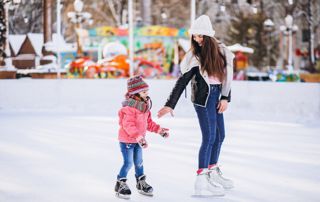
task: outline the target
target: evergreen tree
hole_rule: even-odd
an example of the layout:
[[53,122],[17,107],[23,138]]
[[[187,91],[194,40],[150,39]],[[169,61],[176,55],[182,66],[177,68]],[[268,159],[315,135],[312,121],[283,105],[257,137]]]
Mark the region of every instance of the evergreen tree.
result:
[[231,20],[231,27],[228,34],[229,36],[229,44],[239,43],[242,45],[250,47],[254,49],[254,54],[248,56],[252,62],[252,65],[258,67],[260,70],[264,67],[269,65],[268,62],[267,48],[271,49],[270,50],[270,65],[274,66],[276,61],[273,56],[277,54],[277,47],[276,49],[277,43],[273,40],[271,42],[270,31],[272,30],[265,30],[264,23],[267,18],[262,12],[255,14],[247,14],[241,11],[236,15],[236,19]]
[[5,56],[5,51],[4,53],[5,48],[6,34],[5,15],[4,2],[2,1],[0,1],[0,58],[4,58]]
[[1,0],[0,1],[0,66],[4,65],[4,59],[6,56],[5,52],[6,34],[7,29],[6,28],[5,13],[4,2]]

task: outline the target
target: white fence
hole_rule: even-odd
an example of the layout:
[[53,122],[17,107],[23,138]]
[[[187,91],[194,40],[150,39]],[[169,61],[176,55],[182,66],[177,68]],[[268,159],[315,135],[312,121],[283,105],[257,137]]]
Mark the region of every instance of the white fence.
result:
[[[104,80],[87,80],[83,79],[79,80],[52,80],[21,79],[17,80],[0,80],[0,114],[5,114],[15,112],[40,113],[86,114],[112,116],[116,116],[124,96],[126,89],[126,80],[122,79],[114,80],[110,79]],[[232,101],[228,110],[225,115],[229,118],[280,121],[309,121],[320,120],[320,84],[316,83],[281,83],[244,81],[238,82],[234,81],[232,88]],[[163,106],[175,82],[174,80],[146,80],[150,87],[150,93],[153,103],[152,111],[154,116],[157,111]],[[194,110],[190,100],[190,87],[187,87],[187,98],[185,98],[185,93],[183,93],[175,110],[175,115],[180,117],[189,116],[195,116]]]

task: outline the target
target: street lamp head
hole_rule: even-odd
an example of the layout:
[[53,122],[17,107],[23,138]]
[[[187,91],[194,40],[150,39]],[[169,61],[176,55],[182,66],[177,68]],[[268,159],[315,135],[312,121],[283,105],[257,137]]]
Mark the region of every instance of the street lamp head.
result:
[[74,12],[68,12],[67,14],[68,18],[75,18],[76,17],[76,13]]
[[74,8],[76,12],[81,12],[83,9],[83,2],[80,0],[75,0],[74,4]]
[[84,12],[82,14],[83,18],[88,19],[90,19],[92,15],[90,14],[92,13]]
[[268,19],[264,21],[264,26],[265,26],[270,28],[274,26],[274,24],[272,20],[270,19]]
[[255,14],[259,13],[258,12],[258,8],[254,6],[252,8],[252,12]]
[[25,16],[23,19],[24,19],[24,23],[26,23],[26,25],[29,21],[28,17]]
[[280,28],[281,31],[286,31],[287,28],[285,27],[287,26],[281,25]]
[[16,5],[21,3],[21,0],[13,0],[13,4],[15,4]]
[[225,12],[226,9],[225,5],[221,4],[223,5],[220,5],[220,10],[221,12]]
[[70,21],[73,23],[78,23],[79,22],[77,18],[70,18]]
[[164,12],[162,12],[161,15],[162,19],[167,19],[167,14]]
[[292,28],[293,22],[293,17],[291,15],[287,15],[285,18],[285,23],[288,28]]

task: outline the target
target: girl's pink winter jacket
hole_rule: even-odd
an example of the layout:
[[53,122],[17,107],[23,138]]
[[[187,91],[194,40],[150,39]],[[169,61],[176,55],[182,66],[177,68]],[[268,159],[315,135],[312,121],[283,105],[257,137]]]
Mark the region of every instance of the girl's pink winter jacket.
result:
[[146,135],[146,131],[148,130],[148,131],[157,133],[160,129],[160,125],[157,124],[152,120],[150,111],[144,113],[135,108],[129,106],[125,106],[120,109],[118,113],[119,117],[119,126],[120,124],[119,134],[118,138],[120,142],[129,143],[138,143],[137,139],[140,139]]

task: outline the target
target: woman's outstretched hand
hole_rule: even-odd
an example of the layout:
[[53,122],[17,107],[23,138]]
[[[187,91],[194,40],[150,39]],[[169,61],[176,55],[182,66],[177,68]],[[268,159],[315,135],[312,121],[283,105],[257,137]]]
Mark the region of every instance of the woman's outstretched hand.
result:
[[228,101],[226,100],[220,100],[217,107],[218,111],[218,113],[222,113],[227,109],[228,105]]
[[162,108],[158,111],[157,117],[160,118],[166,114],[170,112],[171,116],[173,117],[174,116],[173,111],[173,109],[169,107],[166,106]]

